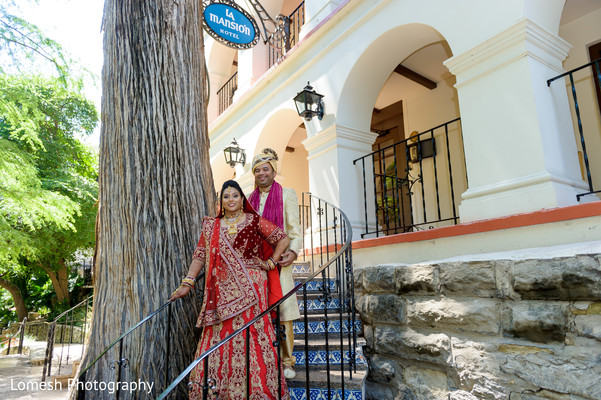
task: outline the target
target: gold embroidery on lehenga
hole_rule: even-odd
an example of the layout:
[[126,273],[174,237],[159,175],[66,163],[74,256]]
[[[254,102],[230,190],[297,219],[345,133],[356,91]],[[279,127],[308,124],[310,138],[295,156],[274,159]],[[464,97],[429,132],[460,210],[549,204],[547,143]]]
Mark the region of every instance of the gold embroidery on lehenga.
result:
[[[217,392],[209,395],[210,400],[254,400],[279,399],[278,373],[282,371],[277,359],[277,350],[273,345],[275,338],[275,332],[269,316],[265,316],[246,330],[239,334],[214,352],[209,358],[208,377],[217,381]],[[210,290],[215,290],[220,307],[205,313],[205,303],[198,322],[205,323],[218,313],[223,319],[205,326],[197,352],[198,356],[258,315],[267,308],[267,272],[257,268],[239,254],[238,247],[243,238],[234,239],[230,242],[224,235],[220,235],[220,254],[222,258],[221,267],[212,271],[217,275]],[[191,372],[190,382],[204,383],[204,361]],[[191,385],[189,398],[194,400],[202,398],[202,385]],[[203,225],[206,242],[210,244],[213,224]],[[289,400],[286,381],[282,378],[282,398]],[[259,247],[253,246],[254,252],[247,248],[244,253],[247,257],[256,257]],[[249,291],[254,293],[254,302],[247,307],[241,307],[249,296]],[[257,216],[249,215],[248,222],[254,221],[251,229],[258,229]],[[249,340],[248,367],[251,374],[247,377],[246,334]],[[247,384],[250,380],[249,396],[247,396]],[[224,317],[229,312],[233,312],[232,316]],[[240,228],[238,235],[245,234]],[[214,249],[207,248],[207,254]],[[226,305],[224,300],[232,302]]]

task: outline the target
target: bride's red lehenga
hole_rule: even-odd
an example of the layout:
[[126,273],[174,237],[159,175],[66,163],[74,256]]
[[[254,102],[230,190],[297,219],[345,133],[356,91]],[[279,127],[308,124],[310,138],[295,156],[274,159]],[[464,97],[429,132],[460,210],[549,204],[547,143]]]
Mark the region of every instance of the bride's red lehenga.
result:
[[[203,331],[196,353],[197,357],[268,308],[268,274],[262,267],[264,240],[273,246],[286,235],[282,229],[253,213],[247,213],[245,221],[239,225],[236,233],[228,234],[228,229],[221,227],[219,218],[205,218],[201,237],[194,254],[195,258],[205,263],[205,296],[197,324]],[[249,399],[279,399],[278,392],[279,387],[278,372],[281,377],[281,399],[290,399],[281,364],[277,357],[277,347],[274,347],[275,333],[270,317],[266,315],[250,327],[250,353],[248,358],[250,375]],[[208,368],[208,378],[215,381],[216,391],[209,394],[209,398],[224,400],[247,400],[247,381],[246,330],[209,355]],[[190,373],[190,399],[202,399],[202,388],[204,384],[204,360]]]

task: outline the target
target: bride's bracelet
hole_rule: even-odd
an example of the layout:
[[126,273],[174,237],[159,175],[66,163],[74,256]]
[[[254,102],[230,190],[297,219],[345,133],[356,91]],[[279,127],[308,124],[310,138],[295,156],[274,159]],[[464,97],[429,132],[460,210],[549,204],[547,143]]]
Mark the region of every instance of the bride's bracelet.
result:
[[269,257],[266,261],[267,267],[268,265],[268,270],[273,270],[276,266],[276,264],[272,257]]
[[195,283],[195,279],[193,277],[189,276],[188,276],[183,279],[181,285],[183,286],[187,286],[191,288],[193,288]]

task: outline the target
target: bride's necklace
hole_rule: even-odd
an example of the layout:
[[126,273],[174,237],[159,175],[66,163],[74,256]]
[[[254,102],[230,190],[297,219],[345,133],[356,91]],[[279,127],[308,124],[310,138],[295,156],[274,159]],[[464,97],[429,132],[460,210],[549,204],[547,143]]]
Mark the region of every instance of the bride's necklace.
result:
[[227,232],[229,235],[233,235],[237,234],[238,230],[238,229],[237,225],[243,214],[242,210],[237,211],[233,216],[229,217],[225,216],[225,220],[227,227]]

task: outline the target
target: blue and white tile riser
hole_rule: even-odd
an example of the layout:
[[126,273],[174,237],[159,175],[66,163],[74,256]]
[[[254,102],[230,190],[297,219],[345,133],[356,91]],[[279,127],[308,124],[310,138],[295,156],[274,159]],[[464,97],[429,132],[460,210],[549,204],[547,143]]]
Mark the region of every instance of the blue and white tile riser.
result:
[[[308,282],[307,285],[307,291],[321,291],[323,287],[323,280],[320,278],[316,278],[313,280]],[[328,280],[328,285],[331,291],[334,291],[336,288],[336,283],[333,279],[329,279],[331,280]],[[296,280],[294,285],[298,285],[304,282],[303,280]],[[302,295],[304,289],[300,289],[298,292],[299,295]]]
[[311,269],[310,265],[308,263],[306,264],[293,264],[292,269],[293,267],[293,274],[308,274],[312,272]]
[[[322,365],[326,365],[327,353],[325,350],[320,350],[316,351],[312,350],[308,352],[309,364],[313,366]],[[330,350],[330,365],[340,365],[341,361],[341,350]],[[358,348],[355,353],[356,362],[358,366],[367,366],[367,362],[360,348]],[[296,358],[296,365],[305,365],[305,351],[294,351],[293,354]],[[344,352],[344,362],[348,364],[349,356],[349,352],[348,350]]]
[[[292,400],[328,400],[327,389],[311,388],[309,392],[309,399],[307,399],[306,392],[306,388],[289,388],[290,395]],[[345,390],[344,397],[342,395],[342,389],[331,389],[330,392],[330,400],[363,400],[362,392],[359,390]]]
[[[321,310],[325,309],[324,308],[324,301],[316,299],[312,299],[307,301],[307,311]],[[331,299],[328,303],[328,309],[335,310],[340,309],[340,299]],[[299,306],[300,311],[304,311],[304,302],[300,298],[298,302]]]
[[[308,334],[325,334],[325,321],[308,321]],[[340,327],[341,325],[339,320],[329,320],[328,323],[328,333],[340,333]],[[304,322],[301,318],[301,320],[295,320],[293,324],[294,334],[305,334],[305,327]],[[361,321],[355,320],[355,329],[358,333],[362,332],[362,326]],[[349,331],[349,321],[343,321],[343,332],[348,333]]]

